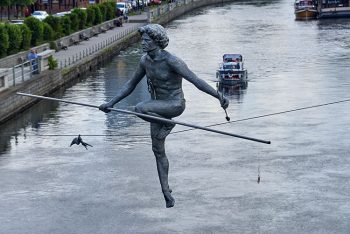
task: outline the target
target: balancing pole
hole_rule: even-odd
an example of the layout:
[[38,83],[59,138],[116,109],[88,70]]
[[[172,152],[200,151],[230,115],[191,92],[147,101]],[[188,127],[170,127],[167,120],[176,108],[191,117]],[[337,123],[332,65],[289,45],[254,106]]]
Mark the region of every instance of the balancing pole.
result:
[[[178,121],[145,114],[121,109],[113,108],[108,108],[108,110],[113,111],[114,111],[126,114],[135,115],[139,117],[142,117],[151,119],[162,122],[181,125],[193,128],[199,129],[216,133],[220,134],[248,140],[267,144],[271,144],[271,142],[269,141],[254,138],[240,135],[226,132],[209,128],[196,125],[188,123]],[[100,108],[98,107],[100,106],[83,103],[54,98],[30,94],[25,93],[17,92],[18,95],[48,100],[55,101],[72,104],[89,107],[96,108]]]

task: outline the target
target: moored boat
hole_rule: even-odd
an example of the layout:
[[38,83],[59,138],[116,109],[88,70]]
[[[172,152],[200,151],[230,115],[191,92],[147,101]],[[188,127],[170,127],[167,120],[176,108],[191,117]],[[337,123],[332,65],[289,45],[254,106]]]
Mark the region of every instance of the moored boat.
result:
[[243,82],[247,82],[247,70],[244,68],[242,55],[238,54],[224,54],[223,57],[223,61],[219,64],[219,68],[216,73],[216,77],[220,83],[228,85],[232,85]]
[[318,10],[318,18],[333,18],[350,17],[350,0],[323,0],[319,3]]
[[295,18],[297,20],[305,20],[314,19],[317,17],[317,13],[318,15],[316,4],[315,6],[314,1],[310,0],[296,0],[294,4],[294,8]]

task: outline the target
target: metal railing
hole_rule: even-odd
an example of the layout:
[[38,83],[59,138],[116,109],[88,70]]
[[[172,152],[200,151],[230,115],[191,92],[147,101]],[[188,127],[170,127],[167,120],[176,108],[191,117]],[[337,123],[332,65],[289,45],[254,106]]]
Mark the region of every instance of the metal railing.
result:
[[134,32],[138,30],[140,24],[132,26],[132,27],[122,31],[118,32],[114,35],[107,38],[106,39],[88,47],[67,58],[61,59],[57,62],[59,62],[59,67],[60,69],[69,67],[74,65],[80,61],[91,55],[96,53],[108,47],[117,41]]
[[30,60],[20,64],[12,67],[12,76],[9,76],[9,86],[14,86],[23,82],[27,80],[31,79],[33,74],[38,74],[39,72],[39,60],[38,58],[36,59]]

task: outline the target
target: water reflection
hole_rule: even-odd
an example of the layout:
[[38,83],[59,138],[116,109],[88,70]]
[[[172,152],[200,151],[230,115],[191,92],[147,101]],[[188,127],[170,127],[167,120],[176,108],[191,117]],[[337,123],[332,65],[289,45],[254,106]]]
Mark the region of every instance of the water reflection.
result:
[[219,82],[218,82],[216,86],[218,91],[223,94],[230,99],[241,100],[246,92],[246,90],[248,86],[248,82],[244,82],[238,83],[234,85],[225,85]]
[[339,30],[349,30],[350,28],[350,18],[337,18],[331,19],[322,19],[317,21],[317,25],[320,30],[335,30],[336,28],[337,32]]
[[[42,126],[42,124],[46,122],[50,119],[50,121],[55,121],[56,117],[57,109],[59,105],[58,102],[48,101],[41,101],[32,107],[19,114],[10,121],[0,126],[0,155],[8,150],[11,150],[11,146],[10,142],[13,138],[16,146],[18,143],[18,138],[22,138],[25,140],[27,136],[27,131],[33,131],[38,132]],[[64,90],[60,90],[51,96],[58,98],[62,97],[62,91]]]

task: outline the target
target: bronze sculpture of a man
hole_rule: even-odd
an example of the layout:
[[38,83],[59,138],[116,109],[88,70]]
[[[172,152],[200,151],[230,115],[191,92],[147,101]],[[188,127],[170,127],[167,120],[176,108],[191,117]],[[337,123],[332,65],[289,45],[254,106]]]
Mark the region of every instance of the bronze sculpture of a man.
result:
[[[168,45],[169,39],[164,28],[160,25],[156,24],[149,24],[138,29],[141,36],[141,45],[143,50],[146,54],[142,56],[134,74],[115,96],[108,102],[101,105],[99,109],[105,112],[109,112],[108,108],[112,108],[117,103],[131,93],[139,82],[146,76],[151,99],[137,104],[135,108],[136,112],[160,117],[169,119],[181,115],[185,109],[185,103],[184,94],[182,88],[182,77],[193,84],[200,90],[218,99],[225,110],[229,104],[228,99],[218,94],[216,90],[195,75],[181,59],[180,59],[163,49]],[[176,124],[166,123],[145,118],[142,119],[150,122],[150,127],[152,143],[152,149],[156,158],[157,168],[160,182],[167,208],[174,206],[175,200],[171,194],[172,190],[168,186],[168,177],[169,163],[165,151],[165,140]]]

